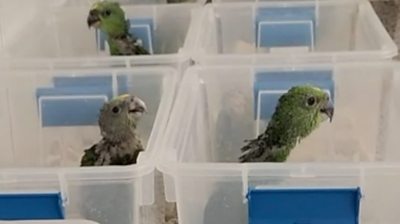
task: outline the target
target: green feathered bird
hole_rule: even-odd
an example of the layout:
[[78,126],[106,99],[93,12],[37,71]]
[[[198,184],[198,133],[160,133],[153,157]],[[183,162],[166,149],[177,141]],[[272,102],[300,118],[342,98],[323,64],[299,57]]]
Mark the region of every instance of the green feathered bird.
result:
[[321,89],[310,85],[294,86],[286,93],[281,96],[274,113],[264,133],[261,134],[255,139],[247,141],[247,145],[241,148],[242,153],[238,160],[241,162],[284,162],[287,158],[292,150],[300,140],[306,137],[319,126],[319,124],[329,118],[332,121],[334,110],[333,104],[330,99],[328,94]]
[[107,40],[110,50],[111,55],[148,55],[149,53],[142,45],[141,41],[134,37],[129,33],[129,21],[125,19],[125,14],[123,10],[118,2],[104,1],[100,1],[93,4],[90,10],[89,14],[87,18],[87,23],[89,27],[94,27],[99,29],[107,34]]
[[81,161],[81,166],[95,166],[118,165],[125,165],[136,164],[139,153],[145,151],[137,131],[137,124],[143,113],[147,110],[144,102],[136,96],[126,94],[119,96],[104,104],[100,111],[99,121],[99,125],[102,137],[102,140],[85,151]]

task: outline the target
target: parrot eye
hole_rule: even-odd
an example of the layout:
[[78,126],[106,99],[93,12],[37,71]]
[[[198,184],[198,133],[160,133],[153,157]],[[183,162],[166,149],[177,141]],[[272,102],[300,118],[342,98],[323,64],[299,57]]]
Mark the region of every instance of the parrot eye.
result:
[[311,96],[312,97],[307,98],[307,103],[306,101],[307,105],[308,106],[313,106],[316,102],[316,101],[315,97]]
[[110,16],[111,15],[111,11],[108,9],[106,9],[103,13],[104,16]]
[[120,112],[120,108],[116,106],[112,108],[112,112],[115,114],[119,113]]

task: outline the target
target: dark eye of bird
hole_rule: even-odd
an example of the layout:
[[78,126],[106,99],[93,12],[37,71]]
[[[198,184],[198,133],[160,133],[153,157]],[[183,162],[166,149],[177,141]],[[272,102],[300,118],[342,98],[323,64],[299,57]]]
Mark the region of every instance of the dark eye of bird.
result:
[[316,102],[316,101],[315,97],[312,96],[308,98],[307,101],[307,106],[313,106]]
[[103,15],[106,16],[110,16],[111,15],[111,11],[108,9],[104,11],[103,10]]
[[120,112],[120,108],[118,107],[113,107],[112,110],[112,112],[116,114]]

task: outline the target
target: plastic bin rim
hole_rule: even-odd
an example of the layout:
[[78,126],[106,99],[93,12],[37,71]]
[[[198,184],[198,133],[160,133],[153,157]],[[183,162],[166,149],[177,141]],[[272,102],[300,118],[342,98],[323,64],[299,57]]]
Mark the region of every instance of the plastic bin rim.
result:
[[201,71],[205,71],[215,69],[215,70],[248,69],[254,71],[268,69],[272,70],[277,69],[291,70],[302,69],[318,69],[329,68],[333,69],[338,68],[366,67],[389,67],[395,69],[400,69],[400,61],[382,60],[374,61],[354,61],[326,62],[302,62],[272,61],[265,63],[240,64],[238,65],[212,64],[206,64],[196,65],[191,67],[186,70],[186,75],[184,76],[190,77],[197,74],[193,74]]
[[[274,171],[288,171],[299,172],[298,177],[327,176],[355,176],[354,173],[361,175],[369,171],[385,169],[391,169],[398,174],[400,173],[400,163],[394,162],[355,162],[336,163],[332,162],[326,163],[313,162],[305,163],[296,163],[292,162],[288,163],[212,163],[182,163],[166,162],[164,163],[158,163],[156,167],[160,172],[173,176],[191,176],[216,177],[220,176],[241,177],[249,172],[253,172],[248,176],[270,176],[283,177],[288,175],[288,173],[271,173]],[[354,172],[341,172],[341,170],[352,171]],[[262,171],[268,171],[267,173]]]
[[[65,175],[67,179],[90,180],[102,180],[106,179],[102,175],[116,174],[111,178],[107,175],[107,180],[133,179],[145,176],[151,174],[155,169],[155,164],[148,162],[144,162],[140,164],[129,165],[125,166],[104,166],[82,167],[52,167],[48,168],[44,167],[34,167],[12,168],[0,168],[0,183],[4,180],[7,181],[8,177],[23,175],[24,176],[29,176],[33,178],[38,175],[45,175],[54,176]],[[91,174],[95,176],[91,177],[86,176],[91,175]]]
[[[276,59],[289,62],[291,61],[312,62],[314,57],[322,62],[339,62],[343,61],[345,62],[350,60],[357,61],[368,61],[385,60],[390,59],[398,55],[398,48],[393,42],[387,51],[364,51],[342,52],[338,51],[324,52],[315,52],[299,53],[295,52],[291,53],[284,53],[262,54],[251,53],[235,54],[231,53],[227,54],[216,54],[198,53],[191,55],[195,61],[204,62],[215,60],[224,59],[244,59],[251,58],[254,60],[258,60],[267,61],[271,59]],[[366,59],[362,58],[367,54],[369,58],[372,54],[381,58],[373,58],[365,60]],[[196,52],[202,52],[201,50]],[[360,56],[358,59],[358,55]]]
[[[144,8],[142,7],[151,8],[157,8],[180,7],[195,6],[202,5],[202,1],[197,1],[195,2],[175,3],[166,3],[168,2],[162,3],[140,3],[124,2],[120,2],[121,7],[126,8],[124,7]],[[56,3],[53,5],[49,5],[49,7],[58,8],[62,9],[66,7],[77,8],[83,7],[86,8],[90,7],[92,1],[81,1],[84,3],[79,5],[74,2],[72,3],[74,4],[66,5],[60,5]],[[69,1],[64,1],[67,2]]]
[[[176,53],[174,54],[157,55],[143,56],[125,56],[87,57],[47,57],[31,58],[27,57],[23,58],[6,57],[2,58],[0,64],[0,68],[5,68],[9,67],[16,68],[22,68],[28,65],[31,68],[43,67],[44,68],[54,69],[61,68],[59,69],[74,67],[78,67],[83,68],[95,66],[100,69],[108,68],[112,65],[116,65],[121,66],[115,68],[136,68],[138,63],[141,66],[149,66],[153,65],[169,67],[168,63],[169,64],[178,64],[183,62],[189,60],[189,58],[186,54],[180,53]],[[103,67],[98,65],[103,65],[101,64],[105,63]]]
[[[290,0],[282,0],[284,1],[276,0],[263,0],[243,1],[233,2],[221,0],[216,0],[218,1],[211,3],[213,4],[207,4],[206,7],[213,8],[211,7],[220,6],[231,6],[231,7],[247,5],[265,5],[288,6],[292,6],[308,4],[312,3],[319,4],[336,4],[340,3],[343,4],[360,3],[364,3],[367,1],[363,0],[294,0],[296,1]],[[200,0],[205,3],[207,1],[205,0]]]
[[137,75],[137,73],[146,72],[158,72],[164,76],[178,76],[178,72],[176,68],[168,66],[156,66],[152,67],[148,66],[136,66],[132,67],[118,67],[96,68],[84,68],[80,67],[76,69],[68,68],[42,68],[42,67],[34,69],[28,68],[30,69],[24,69],[18,70],[20,69],[6,68],[1,68],[4,72],[9,70],[15,73],[23,75],[29,75],[33,73],[38,76],[42,75],[46,75],[46,73],[51,72],[55,77],[59,75],[66,75],[70,74],[74,76],[82,75],[89,76],[98,76],[99,74],[114,73],[119,73],[130,72],[135,73],[132,75]]

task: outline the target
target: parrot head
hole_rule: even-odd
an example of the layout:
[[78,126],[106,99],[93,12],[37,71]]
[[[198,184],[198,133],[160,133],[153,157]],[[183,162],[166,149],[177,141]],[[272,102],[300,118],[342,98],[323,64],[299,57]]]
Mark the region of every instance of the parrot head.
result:
[[89,14],[87,18],[87,23],[89,27],[93,27],[97,28],[111,36],[117,36],[123,34],[126,30],[126,25],[125,14],[123,10],[120,6],[118,2],[104,1],[100,1],[93,4],[90,10]]
[[113,139],[122,139],[131,133],[136,127],[138,122],[141,117],[147,110],[146,105],[143,100],[136,96],[126,94],[117,97],[104,104],[100,111],[99,124],[101,131],[102,136],[106,138]]
[[276,124],[278,122],[282,128],[286,130],[285,132],[293,134],[300,138],[304,138],[314,130],[322,122],[328,119],[332,121],[334,113],[334,107],[328,93],[317,87],[310,85],[293,86],[289,91],[281,96],[271,121]]

